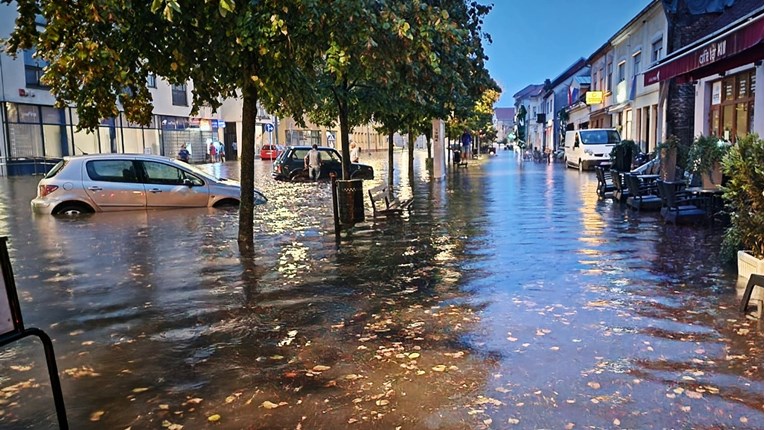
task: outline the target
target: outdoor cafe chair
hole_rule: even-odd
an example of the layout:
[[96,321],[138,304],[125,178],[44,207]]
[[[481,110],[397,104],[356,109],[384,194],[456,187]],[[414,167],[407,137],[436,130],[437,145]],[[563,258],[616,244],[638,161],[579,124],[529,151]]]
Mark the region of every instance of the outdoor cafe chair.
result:
[[643,184],[638,176],[634,174],[625,174],[624,176],[630,195],[626,201],[627,205],[638,211],[642,209],[649,210],[660,210],[662,206],[662,199],[653,192],[656,190],[655,184]]
[[687,222],[692,223],[705,220],[708,213],[703,209],[703,203],[700,199],[689,194],[679,188],[677,183],[671,183],[663,181],[658,181],[657,183],[662,203],[661,213],[666,223],[676,224],[679,222]]

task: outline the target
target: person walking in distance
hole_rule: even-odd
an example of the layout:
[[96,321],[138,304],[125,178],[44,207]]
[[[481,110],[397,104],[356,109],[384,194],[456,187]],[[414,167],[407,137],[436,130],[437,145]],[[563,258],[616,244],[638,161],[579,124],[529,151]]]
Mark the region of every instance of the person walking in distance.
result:
[[465,129],[460,139],[462,147],[462,159],[467,160],[471,150],[472,142],[472,137],[468,130]]
[[360,162],[359,161],[360,153],[360,148],[354,143],[351,144],[350,156],[351,162],[356,163]]
[[190,155],[187,149],[187,145],[186,144],[182,144],[180,149],[178,153],[178,159],[183,162],[188,163],[190,158]]
[[304,159],[304,164],[306,169],[308,170],[309,178],[314,181],[318,180],[320,175],[321,161],[321,156],[318,150],[318,146],[314,143],[311,150],[307,154]]

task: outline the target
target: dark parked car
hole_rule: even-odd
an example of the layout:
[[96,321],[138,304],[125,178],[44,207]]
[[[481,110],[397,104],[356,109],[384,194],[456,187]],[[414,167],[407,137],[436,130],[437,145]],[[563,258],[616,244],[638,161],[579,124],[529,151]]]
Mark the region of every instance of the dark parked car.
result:
[[[308,173],[304,166],[304,159],[311,147],[309,146],[289,146],[280,154],[274,163],[273,168],[272,175],[275,179],[293,181],[302,181],[308,179]],[[342,178],[342,171],[341,156],[339,152],[332,148],[326,147],[319,147],[322,162],[320,179],[328,179],[330,173],[334,172],[338,178]],[[350,176],[353,179],[374,179],[374,172],[372,167],[368,165],[357,163],[351,163]]]

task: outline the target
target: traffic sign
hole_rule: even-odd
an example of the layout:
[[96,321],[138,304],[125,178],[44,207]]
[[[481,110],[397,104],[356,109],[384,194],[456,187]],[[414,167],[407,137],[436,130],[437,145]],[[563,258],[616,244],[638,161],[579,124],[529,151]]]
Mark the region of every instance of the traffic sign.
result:
[[273,132],[274,130],[274,125],[271,123],[265,123],[263,127],[266,132]]

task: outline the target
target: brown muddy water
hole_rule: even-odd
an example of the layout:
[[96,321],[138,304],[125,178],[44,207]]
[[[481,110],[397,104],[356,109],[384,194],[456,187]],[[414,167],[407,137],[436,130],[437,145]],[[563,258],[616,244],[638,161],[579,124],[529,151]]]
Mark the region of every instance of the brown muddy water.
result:
[[[517,160],[512,152],[502,150],[497,157],[481,159],[435,183],[427,178],[423,154],[418,151],[411,176],[402,152],[395,152],[396,193],[416,197],[411,213],[400,218],[369,220],[350,231],[338,249],[333,238],[329,183],[292,184],[272,181],[269,162],[256,162],[256,184],[271,200],[255,210],[256,257],[242,260],[236,248],[237,210],[202,209],[98,214],[74,220],[32,215],[29,206],[38,178],[0,178],[0,235],[7,236],[26,326],[44,329],[54,341],[71,429],[605,429],[761,429],[763,425],[763,325],[736,311],[741,292],[734,269],[722,266],[718,259],[720,228],[664,225],[655,213],[637,213],[595,195],[595,174]],[[41,345],[29,338],[0,349],[0,429],[40,429],[57,427]],[[376,179],[365,183],[365,189],[383,182],[386,154],[376,153],[361,157],[375,167]],[[237,163],[201,166],[220,176],[238,177]]]

